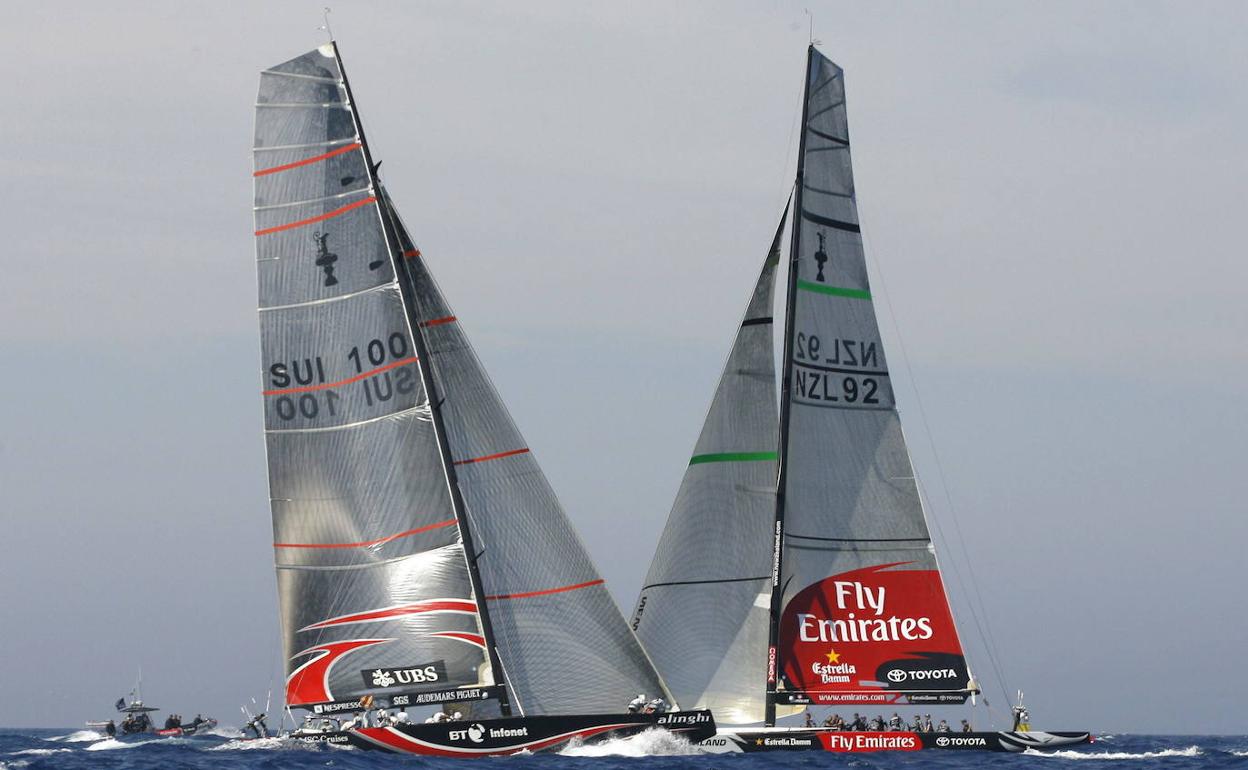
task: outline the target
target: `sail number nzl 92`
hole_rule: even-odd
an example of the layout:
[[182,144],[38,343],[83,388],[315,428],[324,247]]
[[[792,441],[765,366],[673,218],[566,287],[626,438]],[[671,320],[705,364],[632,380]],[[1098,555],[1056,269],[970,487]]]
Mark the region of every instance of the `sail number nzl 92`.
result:
[[879,346],[877,342],[837,338],[822,338],[816,334],[800,331],[794,337],[793,364],[793,398],[804,403],[819,402],[838,405],[876,407],[881,404],[881,381],[889,375],[880,362]]

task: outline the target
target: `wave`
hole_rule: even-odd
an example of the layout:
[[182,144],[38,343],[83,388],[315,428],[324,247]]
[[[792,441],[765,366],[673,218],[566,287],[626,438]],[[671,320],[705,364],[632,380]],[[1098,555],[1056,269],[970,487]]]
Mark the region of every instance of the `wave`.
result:
[[96,741],[105,737],[105,734],[92,730],[86,729],[76,731],[67,735],[49,737],[45,739],[49,741],[64,742],[79,742]]
[[576,740],[558,752],[561,756],[594,757],[617,756],[629,757],[693,755],[703,753],[688,741],[665,730],[657,729],[649,729],[636,735],[610,739],[585,745]]
[[30,764],[29,760],[14,760],[16,761],[8,762],[0,761],[0,770],[18,770],[26,767]]
[[1027,750],[1026,754],[1034,756],[1079,760],[1132,760],[1171,757],[1193,757],[1202,756],[1203,752],[1199,746],[1194,745],[1183,749],[1166,749],[1162,750],[1136,753],[1126,752],[1091,752],[1067,750],[1055,751],[1039,751]]
[[1248,750],[1231,750],[1229,753],[1234,756],[1243,757],[1248,757]]
[[45,756],[60,753],[68,753],[73,752],[73,749],[67,748],[46,749],[42,748],[26,749],[13,752],[9,755],[14,756],[28,755],[35,756]]

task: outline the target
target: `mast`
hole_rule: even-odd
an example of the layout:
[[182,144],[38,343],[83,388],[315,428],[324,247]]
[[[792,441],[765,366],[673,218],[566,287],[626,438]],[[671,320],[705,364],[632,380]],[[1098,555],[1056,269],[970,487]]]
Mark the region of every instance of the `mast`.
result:
[[781,668],[778,658],[779,636],[779,621],[782,610],[784,588],[782,584],[785,497],[793,356],[793,339],[795,331],[795,303],[797,287],[797,261],[799,257],[806,137],[814,46],[810,45],[808,49],[796,176],[793,197],[794,213],[793,217],[785,311],[778,451],[778,466],[772,566],[772,591],[769,615],[767,682],[765,702],[765,726],[775,726],[776,692]]
[[431,420],[438,446],[441,463],[466,560],[472,589],[477,599],[478,615],[494,682],[503,684],[499,697],[500,712],[505,717],[512,716],[506,683],[503,679],[503,669],[498,654],[476,557],[471,530],[466,514],[466,509],[448,444],[441,409],[441,402],[431,370],[432,362],[419,319],[405,261],[398,253],[398,240],[388,202],[384,197],[353,95],[336,41],[330,41],[363,153],[371,187],[378,198],[377,203],[383,214],[381,218],[388,251],[404,307],[404,314],[418,359],[418,369],[430,408]]

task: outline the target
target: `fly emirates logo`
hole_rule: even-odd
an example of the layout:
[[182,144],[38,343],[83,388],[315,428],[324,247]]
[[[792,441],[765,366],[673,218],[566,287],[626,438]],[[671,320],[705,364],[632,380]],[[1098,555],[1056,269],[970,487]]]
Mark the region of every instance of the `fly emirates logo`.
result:
[[810,613],[797,613],[799,637],[800,642],[819,642],[828,643],[906,641],[926,640],[932,637],[933,633],[930,617],[900,617],[886,614],[886,588],[882,586],[874,587],[855,581],[834,581],[833,586],[836,607],[845,612],[844,617],[829,619]]

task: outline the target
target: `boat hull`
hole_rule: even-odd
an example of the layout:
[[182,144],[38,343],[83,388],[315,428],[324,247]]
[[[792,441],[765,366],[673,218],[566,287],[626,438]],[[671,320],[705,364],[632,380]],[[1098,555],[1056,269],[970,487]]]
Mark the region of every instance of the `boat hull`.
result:
[[721,730],[714,736],[701,741],[698,746],[713,753],[744,753],[770,751],[818,750],[842,753],[855,753],[889,751],[914,751],[928,749],[951,750],[975,750],[1019,753],[1028,750],[1053,750],[1092,742],[1091,734],[1086,732],[983,732],[961,733],[877,732],[851,732],[813,728],[760,728],[753,730]]
[[695,744],[716,734],[714,721],[710,711],[682,711],[663,714],[623,714],[543,716],[370,727],[323,734],[306,740],[352,746],[361,749],[395,753],[466,758],[509,755],[524,751],[533,752],[557,749],[573,741],[590,742],[636,734],[649,729],[663,729],[686,738]]

